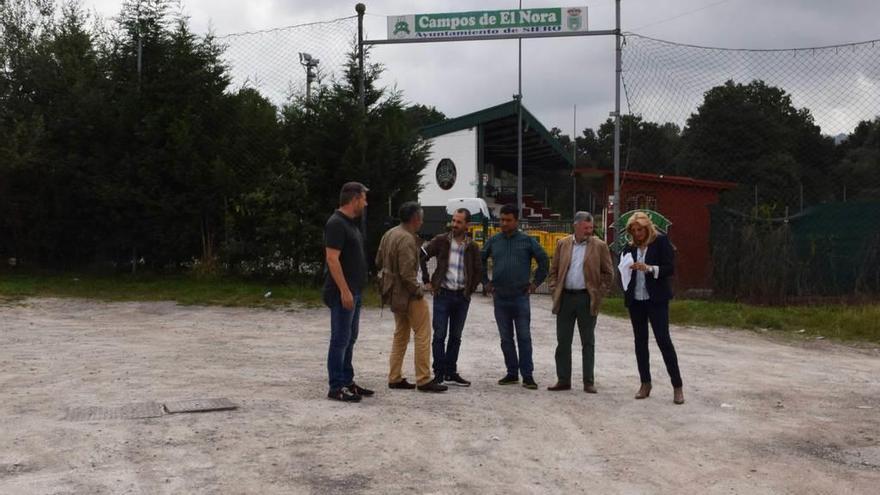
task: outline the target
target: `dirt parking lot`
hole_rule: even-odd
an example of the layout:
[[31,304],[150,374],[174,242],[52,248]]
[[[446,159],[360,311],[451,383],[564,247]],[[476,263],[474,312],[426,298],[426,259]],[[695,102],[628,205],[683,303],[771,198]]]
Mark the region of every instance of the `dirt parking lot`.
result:
[[[811,493],[876,493],[880,482],[880,352],[820,342],[797,342],[744,331],[675,327],[673,331],[685,381],[686,405],[673,406],[671,386],[652,342],[655,389],[649,400],[633,401],[638,382],[628,321],[600,316],[597,332],[597,396],[578,391],[551,393],[544,389],[554,381],[555,330],[546,295],[532,299],[537,391],[494,384],[505,372],[489,300],[476,297],[464,335],[460,369],[475,385],[438,395],[385,388],[393,321],[388,310],[365,309],[354,360],[359,383],[377,389],[377,396],[355,405],[326,400],[327,310],[318,309],[270,310],[179,306],[173,303],[110,303],[63,299],[31,299],[0,304],[0,494],[201,493],[708,493],[712,494]],[[237,410],[136,419],[119,418],[143,404],[226,396],[240,406]],[[404,368],[412,379],[411,348]],[[582,375],[575,358],[575,382]]]

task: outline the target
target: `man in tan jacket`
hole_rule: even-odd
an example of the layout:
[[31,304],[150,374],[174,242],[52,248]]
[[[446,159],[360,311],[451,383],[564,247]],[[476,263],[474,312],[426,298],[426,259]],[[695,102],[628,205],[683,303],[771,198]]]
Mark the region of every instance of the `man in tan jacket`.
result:
[[[419,265],[421,240],[417,234],[423,223],[423,211],[417,202],[405,202],[399,209],[400,224],[386,232],[381,239],[376,259],[382,303],[390,305],[396,324],[390,356],[389,389],[417,389],[426,392],[442,392],[449,388],[432,380],[430,373],[430,346],[431,332],[429,308],[420,284]],[[414,335],[414,357],[416,377],[416,384],[409,383],[402,375],[402,366],[411,331]]]
[[590,213],[580,211],[574,215],[574,234],[561,239],[557,244],[548,279],[553,301],[553,313],[557,315],[557,347],[555,355],[558,382],[547,389],[553,391],[570,390],[572,373],[571,350],[575,321],[578,326],[582,347],[584,391],[588,393],[597,393],[594,382],[595,326],[600,305],[603,298],[611,288],[614,276],[612,259],[607,244],[593,233],[593,219]]

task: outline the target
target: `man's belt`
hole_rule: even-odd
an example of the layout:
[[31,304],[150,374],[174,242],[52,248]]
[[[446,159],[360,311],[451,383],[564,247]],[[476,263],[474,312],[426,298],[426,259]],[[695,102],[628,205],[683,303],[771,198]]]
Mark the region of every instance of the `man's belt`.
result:
[[441,287],[438,292],[441,293],[446,293],[456,295],[460,294],[464,294],[465,290],[466,289],[462,289],[454,290]]

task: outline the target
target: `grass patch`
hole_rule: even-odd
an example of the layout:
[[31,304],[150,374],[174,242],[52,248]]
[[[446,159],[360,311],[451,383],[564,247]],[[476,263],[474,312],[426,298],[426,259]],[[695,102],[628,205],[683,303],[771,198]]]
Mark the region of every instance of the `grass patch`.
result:
[[[756,330],[765,329],[794,333],[810,337],[823,337],[843,341],[852,341],[880,343],[880,304],[850,305],[820,305],[775,307],[757,306],[728,302],[697,300],[672,300],[670,307],[670,317],[671,323],[682,325],[717,327],[730,327]],[[602,313],[620,317],[629,317],[622,298],[609,298],[603,302]]]
[[[5,274],[0,274],[0,297],[13,300],[25,297],[64,297],[83,298],[110,301],[173,301],[185,305],[212,305],[258,307],[276,307],[296,302],[316,307],[321,304],[320,288],[291,284],[272,284],[228,278],[204,279],[182,276],[125,275],[105,276],[82,274]],[[270,297],[265,297],[267,292],[271,292]]]
[[[322,305],[320,288],[297,284],[266,283],[229,278],[201,279],[186,276],[124,275],[113,276],[63,273],[13,274],[0,272],[0,304],[12,304],[26,297],[67,297],[93,299],[108,301],[173,301],[185,305],[212,305],[272,308],[285,306],[294,302],[317,308]],[[823,337],[841,341],[880,343],[880,304],[850,305],[825,305],[769,307],[726,302],[699,300],[673,300],[669,309],[672,324],[713,327],[727,327],[757,330],[766,329],[811,337]],[[621,298],[608,298],[603,302],[602,313],[627,318],[628,314]],[[364,296],[364,306],[379,307],[379,299],[376,292],[369,287]],[[270,298],[264,295],[271,291]]]

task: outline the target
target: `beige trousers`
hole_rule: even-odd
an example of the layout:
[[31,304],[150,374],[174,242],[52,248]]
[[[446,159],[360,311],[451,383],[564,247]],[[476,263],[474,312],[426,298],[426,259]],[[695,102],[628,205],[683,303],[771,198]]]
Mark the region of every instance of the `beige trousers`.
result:
[[403,380],[402,369],[404,357],[409,342],[411,330],[414,335],[414,357],[416,380],[416,385],[424,385],[431,381],[430,366],[430,346],[431,332],[429,306],[424,298],[410,300],[406,314],[394,313],[396,327],[394,333],[389,362],[390,366],[388,383],[397,383]]

